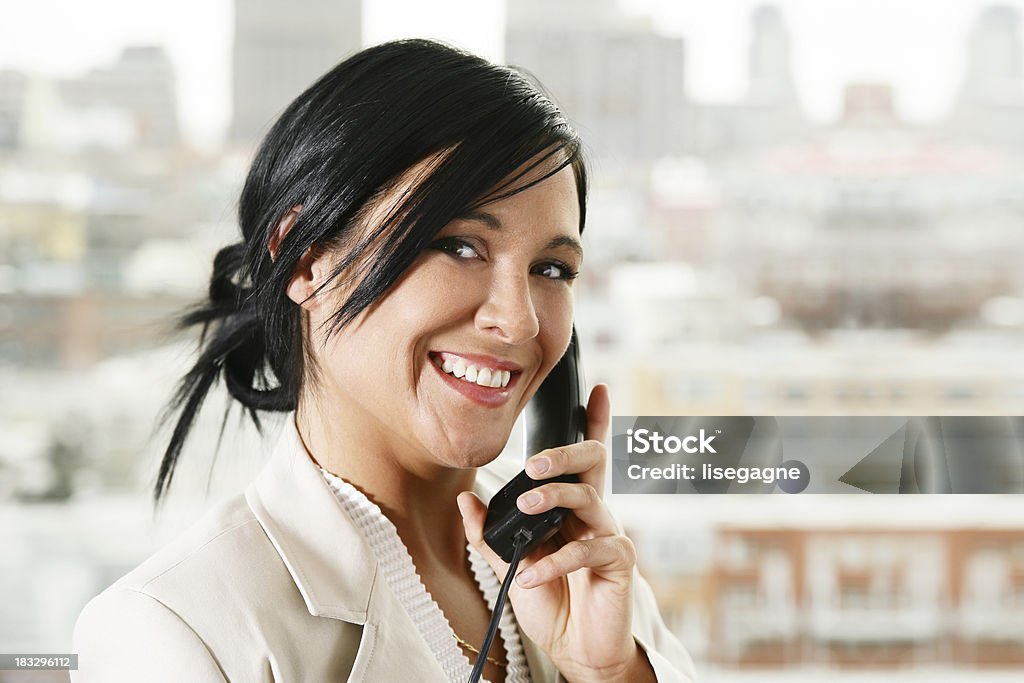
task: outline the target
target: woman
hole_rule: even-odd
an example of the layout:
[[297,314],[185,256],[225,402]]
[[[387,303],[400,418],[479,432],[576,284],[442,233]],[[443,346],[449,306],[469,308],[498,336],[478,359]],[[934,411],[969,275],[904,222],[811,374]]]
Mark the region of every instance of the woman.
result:
[[572,282],[581,267],[587,184],[579,139],[550,100],[516,72],[440,44],[416,40],[385,44],[360,52],[328,73],[287,108],[256,155],[239,203],[243,240],[216,255],[209,301],[183,321],[204,326],[204,348],[170,405],[180,413],[156,483],[158,500],[170,483],[181,446],[209,388],[220,376],[259,426],[258,410],[287,412],[281,438],[264,472],[251,486],[91,602],[76,625],[77,680],[217,681],[466,680],[477,657],[485,657],[488,681],[690,680],[690,660],[659,619],[650,590],[635,572],[635,554],[601,500],[610,407],[605,386],[595,387],[588,402],[587,441],[533,455],[526,468],[536,480],[576,472],[581,483],[542,485],[516,503],[524,512],[537,513],[559,506],[572,510],[557,539],[523,559],[494,648],[478,654],[505,563],[481,540],[486,498],[516,473],[483,470],[502,450],[517,416],[568,346],[572,324]]

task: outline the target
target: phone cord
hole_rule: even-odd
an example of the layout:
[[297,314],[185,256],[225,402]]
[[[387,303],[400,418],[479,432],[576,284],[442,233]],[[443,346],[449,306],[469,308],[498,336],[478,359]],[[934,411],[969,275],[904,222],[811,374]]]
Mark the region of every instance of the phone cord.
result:
[[531,539],[531,535],[526,529],[521,529],[515,534],[513,556],[498,594],[484,641],[469,679],[469,683],[479,683],[486,663],[486,658],[490,651],[497,633],[500,620],[511,584],[515,577],[517,568],[522,558],[522,552]]

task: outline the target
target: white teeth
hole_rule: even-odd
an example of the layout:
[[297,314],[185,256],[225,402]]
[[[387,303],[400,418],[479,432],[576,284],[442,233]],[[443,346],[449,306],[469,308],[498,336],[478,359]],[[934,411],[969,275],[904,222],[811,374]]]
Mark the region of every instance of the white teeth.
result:
[[439,357],[435,358],[435,364],[445,372],[466,381],[474,383],[480,386],[495,388],[505,387],[509,384],[511,377],[511,371],[468,365],[462,358],[449,356],[443,358]]

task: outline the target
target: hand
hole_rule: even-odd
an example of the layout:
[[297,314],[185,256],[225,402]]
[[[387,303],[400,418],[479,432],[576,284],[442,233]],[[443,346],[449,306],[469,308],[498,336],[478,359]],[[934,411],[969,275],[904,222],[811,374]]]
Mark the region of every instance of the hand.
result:
[[[653,680],[649,663],[632,636],[632,577],[636,559],[633,543],[620,533],[602,498],[607,454],[603,441],[610,423],[610,406],[607,385],[599,384],[592,390],[587,407],[586,441],[540,452],[527,461],[526,470],[533,479],[544,479],[567,473],[579,474],[580,483],[547,483],[521,496],[517,503],[521,511],[535,515],[559,506],[571,510],[558,533],[523,559],[509,594],[521,631],[549,654],[559,671],[569,680],[640,680],[644,672]],[[475,495],[465,491],[457,498],[468,541],[485,557],[501,581],[509,567],[481,538],[487,509]]]

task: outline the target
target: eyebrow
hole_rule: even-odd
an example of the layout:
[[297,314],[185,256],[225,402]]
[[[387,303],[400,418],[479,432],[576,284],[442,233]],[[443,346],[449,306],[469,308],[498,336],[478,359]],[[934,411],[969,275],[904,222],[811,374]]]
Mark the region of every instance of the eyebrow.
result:
[[[459,216],[460,219],[477,221],[482,223],[491,230],[499,231],[504,229],[504,225],[498,217],[485,211],[474,210]],[[551,249],[563,246],[569,247],[576,252],[582,257],[583,253],[583,248],[578,240],[568,235],[561,235],[554,238],[547,243],[546,248]]]

